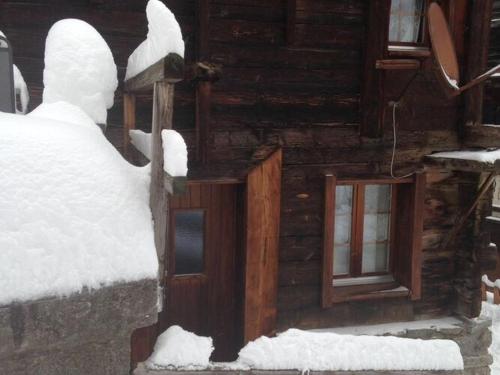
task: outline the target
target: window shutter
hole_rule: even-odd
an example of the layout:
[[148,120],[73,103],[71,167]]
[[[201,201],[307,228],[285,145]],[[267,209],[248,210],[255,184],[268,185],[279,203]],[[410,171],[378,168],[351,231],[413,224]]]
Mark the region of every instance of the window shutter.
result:
[[412,300],[421,299],[422,238],[423,230],[423,213],[426,178],[425,173],[418,173],[415,177],[415,184],[400,184],[397,188],[397,201],[395,237],[395,247],[397,251],[394,261],[393,269],[396,280],[403,286],[407,287],[410,291]]
[[333,251],[335,216],[335,194],[337,181],[336,176],[330,175],[325,175],[325,193],[324,216],[324,227],[323,268],[322,291],[321,302],[323,309],[332,306],[332,299],[333,287],[332,283],[333,277]]

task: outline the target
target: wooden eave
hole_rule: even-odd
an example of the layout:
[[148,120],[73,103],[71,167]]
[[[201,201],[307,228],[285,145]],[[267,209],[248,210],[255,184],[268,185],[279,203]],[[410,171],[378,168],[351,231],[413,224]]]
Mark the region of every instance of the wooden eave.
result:
[[424,158],[425,167],[430,168],[438,168],[448,170],[470,172],[481,173],[485,172],[487,173],[500,174],[500,160],[497,160],[493,163],[483,162],[475,160],[467,160],[458,158],[446,157],[436,157],[429,155]]
[[255,149],[251,156],[246,162],[232,163],[213,163],[211,162],[207,164],[203,163],[192,163],[189,167],[187,185],[206,183],[221,184],[236,184],[245,183],[249,173],[272,155],[276,151],[281,147],[274,145],[264,145]]

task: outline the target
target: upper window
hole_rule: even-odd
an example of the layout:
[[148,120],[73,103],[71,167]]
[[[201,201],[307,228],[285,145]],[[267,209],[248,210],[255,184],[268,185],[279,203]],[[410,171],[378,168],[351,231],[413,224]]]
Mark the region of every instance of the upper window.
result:
[[424,10],[425,0],[392,0],[391,3],[390,17],[389,34],[389,44],[407,44],[412,45],[424,43],[424,27],[425,23]]
[[420,297],[420,257],[422,232],[425,177],[419,174],[414,178],[399,180],[337,180],[335,176],[326,176],[323,282],[323,306],[327,307],[336,302],[392,296],[399,297],[409,295],[415,299]]

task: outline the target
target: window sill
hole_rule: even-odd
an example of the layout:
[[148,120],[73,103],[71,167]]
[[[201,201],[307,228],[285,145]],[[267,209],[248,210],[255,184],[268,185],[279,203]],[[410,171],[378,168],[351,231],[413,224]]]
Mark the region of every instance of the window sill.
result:
[[410,46],[393,45],[389,45],[388,50],[388,55],[391,57],[403,57],[426,58],[431,56],[431,51],[428,47]]
[[389,282],[391,283],[386,283],[366,285],[346,286],[333,288],[332,297],[332,304],[350,301],[360,301],[378,299],[410,297],[410,290],[402,286],[395,282]]

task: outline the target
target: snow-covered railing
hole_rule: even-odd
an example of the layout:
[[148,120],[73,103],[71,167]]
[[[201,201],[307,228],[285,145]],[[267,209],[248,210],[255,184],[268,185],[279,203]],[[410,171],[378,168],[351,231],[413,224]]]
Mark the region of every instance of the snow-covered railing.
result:
[[482,299],[483,301],[487,301],[487,293],[489,292],[493,294],[493,303],[496,305],[500,305],[500,279],[494,282],[489,279],[487,275],[483,275],[481,281],[481,293]]

